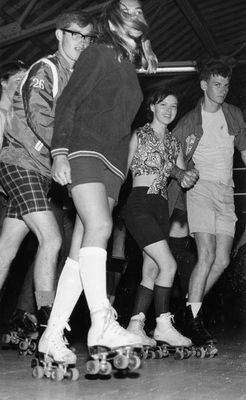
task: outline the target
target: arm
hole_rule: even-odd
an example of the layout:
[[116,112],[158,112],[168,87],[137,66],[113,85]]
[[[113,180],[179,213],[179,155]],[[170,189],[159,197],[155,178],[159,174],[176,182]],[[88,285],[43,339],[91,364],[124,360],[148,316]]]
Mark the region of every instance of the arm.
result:
[[51,169],[51,173],[53,180],[63,186],[72,183],[71,176],[71,168],[68,160],[66,155],[61,154],[54,157],[52,167]]
[[28,76],[22,88],[22,96],[27,123],[37,137],[46,147],[50,148],[54,125],[54,112],[53,83],[53,75],[50,66],[41,61],[34,65],[29,72]]
[[194,168],[187,170],[186,171],[185,166],[182,149],[181,148],[176,161],[176,165],[173,168],[171,172],[170,176],[174,178],[179,182],[180,186],[186,189],[190,188],[191,187],[195,184],[199,177],[199,175],[198,171]]
[[244,164],[246,167],[246,150],[242,150],[244,151],[241,151],[241,157]]
[[100,79],[103,79],[104,72],[103,63],[103,57],[102,50],[100,53],[96,47],[92,46],[82,52],[78,60],[77,60],[75,68],[69,81],[58,100],[56,105],[55,120],[55,124],[51,147],[52,148],[51,153],[53,157],[60,154],[68,154],[70,136],[71,136],[73,129],[75,115],[78,107],[85,101]]
[[0,109],[0,149],[1,151],[3,140],[4,132],[6,120],[6,116]]
[[128,172],[132,161],[132,160],[137,148],[137,137],[136,132],[135,130],[131,138],[129,146],[128,160],[127,165],[127,170]]

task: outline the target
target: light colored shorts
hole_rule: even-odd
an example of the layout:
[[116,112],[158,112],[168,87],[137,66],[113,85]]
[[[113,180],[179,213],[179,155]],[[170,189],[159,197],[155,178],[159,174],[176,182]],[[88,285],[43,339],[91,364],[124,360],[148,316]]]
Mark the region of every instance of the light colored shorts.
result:
[[210,233],[214,235],[219,234],[223,234],[234,237],[235,231],[235,226],[237,219],[235,212],[234,199],[234,193],[233,188],[218,182],[209,181],[200,179],[192,189],[188,190],[187,195],[187,208],[189,229],[191,234],[198,232]]

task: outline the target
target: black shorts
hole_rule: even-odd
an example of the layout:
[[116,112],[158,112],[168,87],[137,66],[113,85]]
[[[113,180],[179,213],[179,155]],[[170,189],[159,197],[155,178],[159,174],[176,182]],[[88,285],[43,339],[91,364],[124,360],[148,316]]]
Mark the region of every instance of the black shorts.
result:
[[22,216],[34,212],[51,210],[50,204],[47,197],[51,182],[50,179],[34,171],[26,170],[18,166],[5,164],[6,163],[0,163],[0,182],[4,189],[8,197],[8,202],[5,217],[11,218],[22,219]]
[[149,187],[135,187],[129,196],[126,207],[125,217],[126,227],[141,249],[142,249],[149,245],[162,240],[168,240],[169,234],[169,221],[168,202],[159,194],[147,194]]
[[81,156],[76,158],[69,160],[71,171],[72,184],[69,185],[69,192],[74,187],[80,184],[87,183],[96,182],[100,182],[104,184],[107,192],[107,196],[117,201],[119,196],[120,189],[123,182],[122,182],[121,178],[112,172],[100,158],[94,157]]

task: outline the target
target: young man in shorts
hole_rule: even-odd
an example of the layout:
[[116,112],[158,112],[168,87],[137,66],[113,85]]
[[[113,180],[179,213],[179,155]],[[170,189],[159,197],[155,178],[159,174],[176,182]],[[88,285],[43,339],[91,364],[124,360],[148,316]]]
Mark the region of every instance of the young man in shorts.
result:
[[55,108],[57,100],[67,83],[72,73],[74,64],[83,50],[91,43],[93,24],[88,14],[77,10],[62,13],[57,17],[55,34],[58,41],[58,49],[56,53],[50,56],[40,59],[31,66],[15,93],[13,100],[13,114],[11,123],[6,127],[4,141],[0,159],[0,182],[8,196],[8,204],[0,238],[0,291],[5,281],[10,266],[23,240],[29,231],[33,232],[38,240],[38,248],[35,261],[34,274],[35,296],[38,310],[53,303],[54,295],[57,259],[61,243],[61,235],[47,196],[51,183],[51,168],[50,145],[53,133]]
[[[200,73],[200,86],[204,94],[195,108],[182,118],[174,129],[173,134],[182,144],[186,163],[188,167],[193,166],[199,171],[199,178],[194,187],[187,191],[187,206],[189,230],[194,237],[197,247],[198,259],[190,278],[188,294],[185,311],[185,317],[182,328],[182,333],[191,338],[195,343],[202,344],[209,343],[212,339],[210,334],[204,327],[201,308],[204,297],[209,291],[229,264],[235,229],[236,218],[234,205],[233,190],[234,184],[232,179],[234,146],[240,151],[243,162],[246,166],[246,124],[240,109],[224,102],[229,89],[231,74],[231,68],[221,60],[211,59],[203,67]],[[170,197],[173,202],[174,191]]]

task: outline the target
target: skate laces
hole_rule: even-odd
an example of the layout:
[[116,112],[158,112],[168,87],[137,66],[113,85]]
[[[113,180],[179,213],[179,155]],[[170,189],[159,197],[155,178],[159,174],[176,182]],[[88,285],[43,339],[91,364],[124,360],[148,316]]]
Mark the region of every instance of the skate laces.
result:
[[59,331],[57,330],[55,335],[53,331],[47,338],[48,340],[48,344],[46,354],[49,355],[51,349],[52,351],[55,347],[55,349],[59,354],[61,356],[66,355],[72,351],[66,346],[66,343],[64,339],[63,329],[61,329]]
[[167,316],[166,316],[168,323],[168,328],[175,334],[179,337],[183,337],[183,335],[175,328],[173,324],[174,324],[174,315],[169,314],[171,315]]
[[109,329],[115,333],[116,334],[121,335],[125,335],[127,334],[126,330],[122,327],[120,325],[117,321],[118,315],[116,310],[112,307],[110,307],[106,313],[104,321],[104,325],[101,337],[103,337],[104,334],[107,329]]
[[144,329],[145,323],[145,318],[133,318],[132,322],[133,322],[136,327],[137,328],[132,330],[132,331],[138,333],[136,334],[140,334],[140,335],[145,337],[147,336]]

